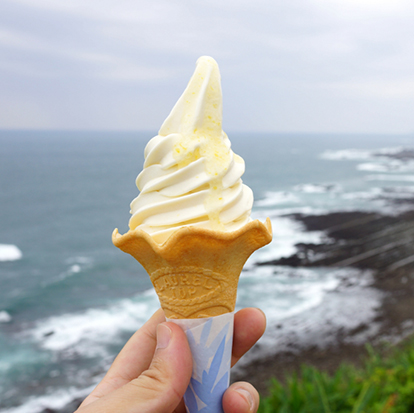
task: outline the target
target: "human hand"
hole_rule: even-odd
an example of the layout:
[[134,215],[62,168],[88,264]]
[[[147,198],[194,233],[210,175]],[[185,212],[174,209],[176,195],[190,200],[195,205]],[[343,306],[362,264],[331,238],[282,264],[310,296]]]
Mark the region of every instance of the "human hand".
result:
[[[192,370],[192,361],[191,354],[185,334],[180,327],[170,322],[165,322],[164,312],[160,309],[130,339],[115,360],[105,377],[84,401],[75,413],[182,413],[186,411],[182,398],[190,381]],[[263,311],[253,308],[247,308],[239,311],[235,314],[233,344],[231,366],[235,365],[240,358],[251,348],[262,335],[265,329],[266,321]],[[244,382],[239,382],[231,385],[224,394],[222,400],[224,413],[256,413],[259,403],[259,394],[251,384]]]

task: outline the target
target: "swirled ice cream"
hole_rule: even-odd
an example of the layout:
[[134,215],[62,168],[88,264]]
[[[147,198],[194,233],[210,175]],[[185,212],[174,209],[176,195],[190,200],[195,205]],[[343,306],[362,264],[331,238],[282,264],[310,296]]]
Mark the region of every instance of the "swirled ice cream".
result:
[[220,231],[235,231],[251,220],[250,215],[253,202],[253,195],[251,189],[242,183],[241,177],[244,172],[244,160],[231,150],[229,139],[222,129],[222,98],[219,69],[215,60],[210,57],[200,57],[197,62],[196,69],[186,89],[161,127],[158,134],[146,145],[144,168],[137,178],[136,183],[140,193],[131,203],[130,229],[141,229],[149,233],[156,242],[162,243],[178,228],[184,226],[195,226]]

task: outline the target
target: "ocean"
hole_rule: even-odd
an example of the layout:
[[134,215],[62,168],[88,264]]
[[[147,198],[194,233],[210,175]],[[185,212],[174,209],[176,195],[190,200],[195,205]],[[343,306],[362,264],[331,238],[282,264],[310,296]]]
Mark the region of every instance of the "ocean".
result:
[[[129,204],[136,195],[135,178],[142,168],[144,147],[154,132],[0,131],[0,413],[36,413],[48,408],[58,409],[74,399],[85,396],[96,384],[130,335],[144,323],[159,305],[148,276],[136,261],[113,246],[111,240],[112,231],[117,227],[122,234],[128,230]],[[414,161],[401,155],[414,147],[414,135],[348,135],[228,133],[234,152],[245,158],[246,170],[242,180],[254,190],[255,200],[252,216],[262,220],[270,216],[275,240],[250,258],[241,276],[237,307],[260,306],[268,317],[269,331],[281,322],[310,314],[320,322],[326,314],[320,308],[329,301],[330,314],[342,314],[341,324],[355,322],[355,317],[344,313],[344,294],[332,300],[344,273],[365,281],[369,276],[350,269],[314,268],[299,269],[254,264],[293,254],[298,242],[322,242],[325,235],[319,232],[308,232],[292,218],[292,214],[322,214],[334,211],[364,210],[395,214],[410,206],[394,202],[401,198],[414,198]],[[270,333],[265,335],[256,356],[284,343]],[[373,293],[372,303],[357,311],[360,317],[371,317],[377,298]],[[361,289],[348,295],[360,303],[360,297],[369,302],[369,289]]]

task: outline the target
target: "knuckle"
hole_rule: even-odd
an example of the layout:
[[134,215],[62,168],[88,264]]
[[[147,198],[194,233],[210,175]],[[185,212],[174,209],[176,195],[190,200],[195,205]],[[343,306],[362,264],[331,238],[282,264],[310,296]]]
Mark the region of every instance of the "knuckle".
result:
[[137,378],[131,381],[130,384],[144,390],[149,398],[153,398],[157,397],[161,394],[167,397],[174,404],[178,404],[182,397],[175,387],[174,379],[161,361],[154,359],[149,369],[145,371]]
[[155,388],[162,388],[167,386],[169,381],[169,376],[168,372],[161,363],[154,359],[150,368],[142,373],[141,377]]

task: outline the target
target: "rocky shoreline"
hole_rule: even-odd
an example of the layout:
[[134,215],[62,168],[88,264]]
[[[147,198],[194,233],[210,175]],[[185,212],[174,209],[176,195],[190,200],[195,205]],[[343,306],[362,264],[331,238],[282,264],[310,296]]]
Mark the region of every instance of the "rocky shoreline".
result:
[[[367,310],[376,312],[369,323],[361,323],[347,330],[334,323],[324,314],[325,308],[320,309],[320,324],[312,326],[298,324],[296,329],[301,330],[301,340],[298,342],[294,324],[291,329],[295,334],[285,339],[283,349],[275,347],[273,352],[263,357],[260,343],[250,351],[255,357],[246,358],[251,362],[244,363],[232,372],[232,381],[243,380],[251,382],[263,396],[267,394],[271,378],[275,377],[283,381],[286,374],[299,371],[301,365],[306,364],[314,366],[331,373],[343,362],[361,364],[366,353],[366,342],[380,349],[384,342],[395,344],[414,333],[414,242],[414,211],[409,211],[395,216],[387,216],[376,213],[358,212],[340,212],[323,215],[293,215],[292,217],[303,224],[307,231],[323,231],[326,235],[325,242],[318,244],[299,244],[297,252],[292,256],[257,264],[275,266],[288,266],[293,268],[308,267],[354,268],[367,272],[369,281],[353,280],[349,277],[345,277],[341,284],[349,287],[353,283],[359,284],[356,290],[361,298],[353,299],[362,301],[360,309],[364,309],[364,298],[373,293],[381,297],[379,307]],[[72,413],[82,401],[78,399],[73,401],[62,410],[47,408],[41,413]],[[283,325],[268,327],[281,336],[288,336]],[[332,293],[330,298],[333,302],[340,297]],[[352,313],[345,313],[345,317],[352,317]],[[351,287],[347,295],[354,294]]]
[[274,350],[274,354],[255,360],[234,372],[232,380],[249,380],[263,395],[267,394],[270,380],[273,376],[283,381],[286,374],[299,371],[302,364],[311,365],[328,372],[333,372],[342,362],[349,362],[357,365],[361,364],[366,354],[366,344],[370,343],[375,348],[383,348],[384,343],[396,344],[414,332],[414,242],[414,211],[409,211],[396,216],[386,216],[376,213],[354,212],[345,212],[311,216],[297,215],[292,216],[302,223],[308,231],[324,231],[327,240],[321,244],[299,244],[297,253],[288,257],[259,264],[266,265],[300,267],[322,267],[343,268],[350,267],[370,271],[372,278],[367,287],[366,292],[373,289],[381,295],[380,305],[375,311],[375,316],[370,323],[364,323],[349,331],[333,327],[330,332],[332,340],[325,341],[323,345],[315,344],[315,340],[310,339],[308,344],[303,339],[299,347],[294,341],[281,351]]

